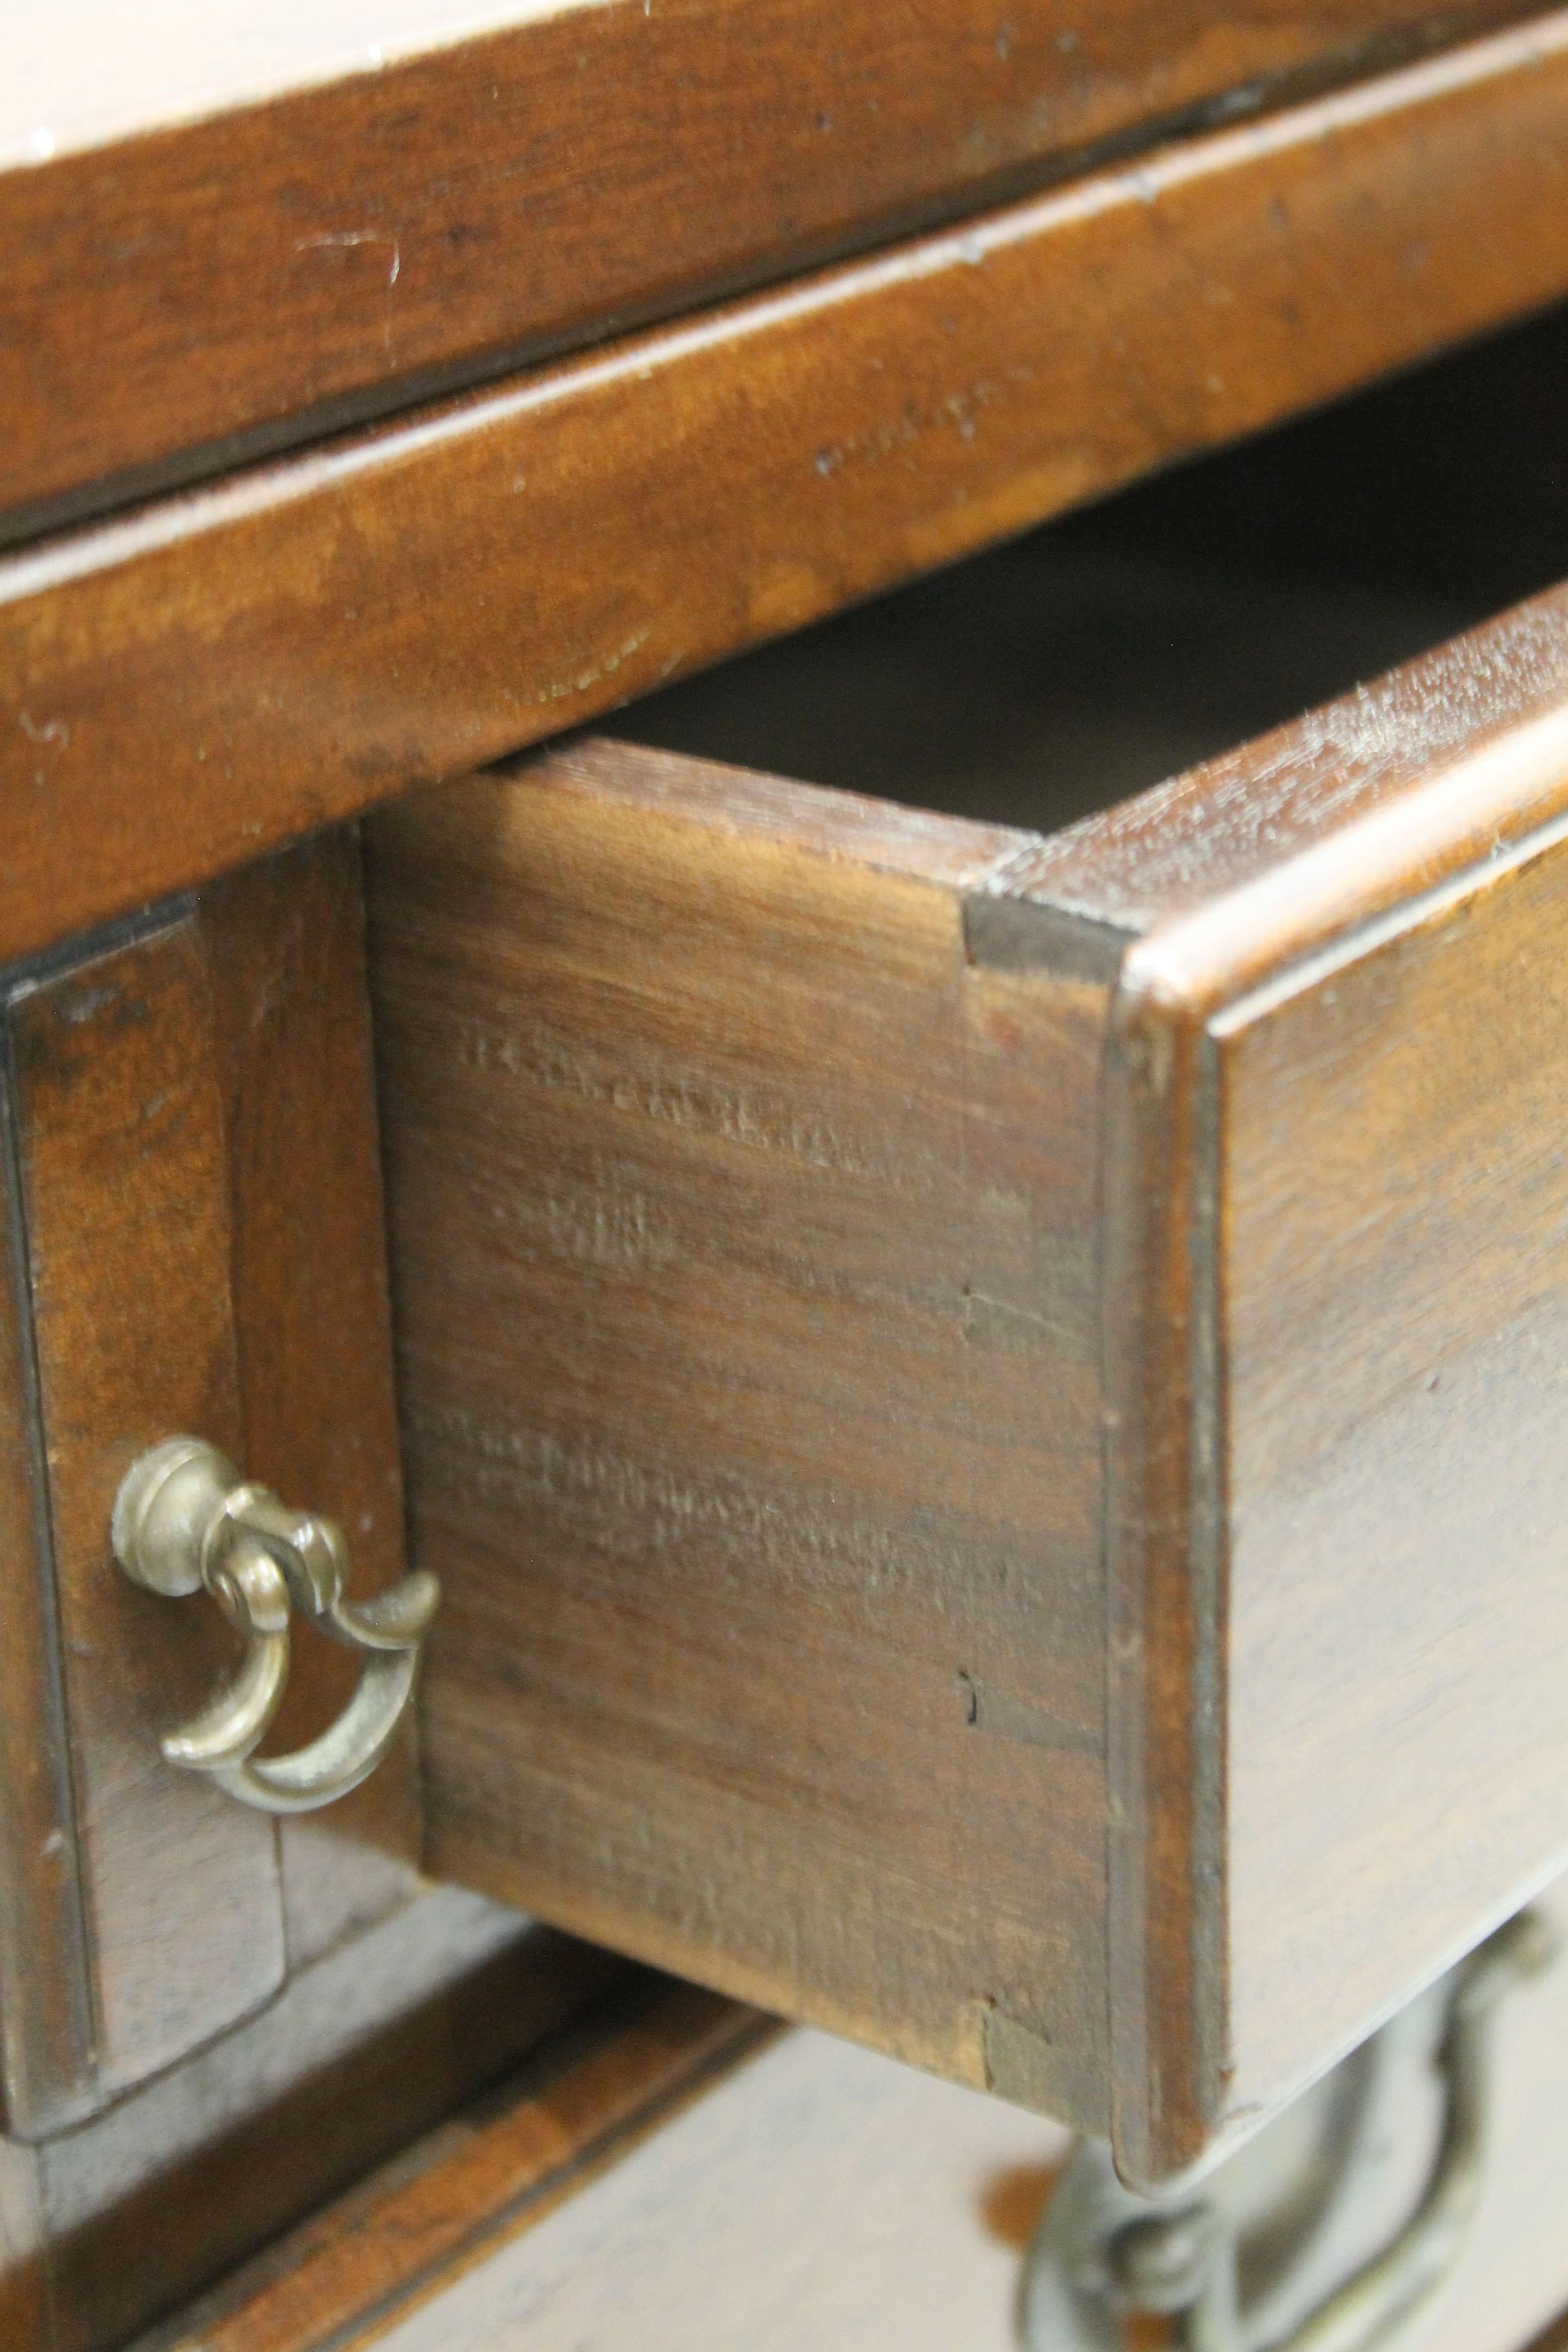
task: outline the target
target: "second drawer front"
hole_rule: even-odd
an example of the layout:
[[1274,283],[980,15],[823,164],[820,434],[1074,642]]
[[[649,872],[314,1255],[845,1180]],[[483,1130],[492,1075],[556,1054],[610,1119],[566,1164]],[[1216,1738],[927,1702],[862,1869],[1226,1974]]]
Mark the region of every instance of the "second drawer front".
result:
[[1568,761],[1568,595],[1555,595],[1306,720],[1048,841],[609,742],[585,742],[402,807],[376,827],[372,898],[415,1550],[450,1593],[427,1684],[427,1759],[435,1865],[588,1934],[1113,2137],[1131,2177],[1163,2178],[1320,2070],[1547,1875],[1568,1842],[1560,1365],[1568,1341],[1568,1168],[1556,1131],[1568,1069],[1568,997],[1555,941],[1568,872],[1556,844]]

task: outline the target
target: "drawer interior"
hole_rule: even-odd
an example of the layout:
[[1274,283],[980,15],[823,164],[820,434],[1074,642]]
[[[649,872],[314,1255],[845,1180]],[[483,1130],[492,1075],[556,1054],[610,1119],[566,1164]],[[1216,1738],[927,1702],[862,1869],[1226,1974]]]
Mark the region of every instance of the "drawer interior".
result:
[[1568,572],[1568,311],[1556,311],[1332,408],[1185,467],[940,574],[627,707],[603,730],[627,740],[993,823],[1047,833],[1245,741],[1451,637]]

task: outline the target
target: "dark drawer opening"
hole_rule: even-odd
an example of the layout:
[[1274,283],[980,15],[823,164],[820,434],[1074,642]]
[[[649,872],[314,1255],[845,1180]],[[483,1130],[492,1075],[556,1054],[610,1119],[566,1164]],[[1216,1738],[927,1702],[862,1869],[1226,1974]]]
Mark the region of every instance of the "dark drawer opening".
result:
[[1568,573],[1568,310],[1559,310],[1221,455],[1194,462],[1017,541],[630,706],[606,730],[627,740],[991,822],[1050,832],[1341,695]]

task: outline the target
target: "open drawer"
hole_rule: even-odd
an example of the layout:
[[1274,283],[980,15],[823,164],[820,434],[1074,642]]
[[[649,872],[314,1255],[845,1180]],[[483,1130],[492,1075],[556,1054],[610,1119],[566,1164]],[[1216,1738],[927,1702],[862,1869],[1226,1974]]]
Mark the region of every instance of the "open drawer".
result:
[[[1133,2180],[1168,2178],[1316,2074],[1568,1861],[1568,592],[1548,593],[1329,704],[1121,803],[1185,720],[1160,678],[1173,633],[1205,629],[1241,710],[1300,708],[1314,661],[1351,684],[1466,614],[1339,581],[1313,587],[1119,540],[1111,523],[1071,526],[626,715],[658,743],[585,739],[398,806],[372,827],[373,949],[413,1545],[448,1591],[426,1685],[432,1866],[604,1941],[1105,2134]],[[958,677],[977,726],[1046,646],[1098,611],[1100,636],[1003,782],[1033,833],[952,812],[1005,798],[999,768],[977,783],[939,709]],[[900,643],[907,805],[758,772],[772,739],[840,782],[878,735],[874,683]],[[979,611],[947,678],[937,649]]]

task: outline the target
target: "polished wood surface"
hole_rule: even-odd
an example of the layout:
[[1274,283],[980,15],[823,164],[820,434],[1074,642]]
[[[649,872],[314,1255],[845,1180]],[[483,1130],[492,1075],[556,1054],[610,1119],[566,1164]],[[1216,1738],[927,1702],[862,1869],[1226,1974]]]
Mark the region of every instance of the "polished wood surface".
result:
[[1121,970],[1109,1071],[1107,1294],[1111,1428],[1113,2011],[1121,2144],[1134,2170],[1158,2172],[1303,2078],[1530,1890],[1568,1843],[1563,1749],[1552,1695],[1563,1630],[1543,1530],[1552,1517],[1552,1356],[1553,1111],[1562,1048],[1552,928],[1568,749],[1568,593],[1557,592],[1350,699],[1045,845],[1017,877],[1032,896],[1134,940]]
[[15,2140],[0,2138],[0,2331],[5,2343],[22,2352],[44,2352],[49,2342],[49,2317],[45,2255],[45,2230],[36,2149]]
[[[13,974],[5,1002],[9,1255],[5,1498],[10,1516],[7,1736],[19,1790],[0,1910],[16,1960],[5,1978],[8,2130],[44,2136],[168,2065],[277,1993],[288,1974],[411,1895],[421,1846],[412,1732],[374,1780],[321,1822],[276,1823],[163,1760],[158,1737],[199,1709],[233,1663],[234,1642],[215,1606],[171,1603],[132,1587],[109,1557],[109,1517],[121,1476],[142,1451],[177,1431],[199,1433],[299,1504],[332,1512],[349,1530],[354,1587],[369,1594],[403,1573],[403,1521],[357,843],[350,831],[261,863],[184,907],[39,972]],[[289,1693],[273,1739],[296,1746],[326,1726],[353,1688],[353,1662],[310,1633],[295,1642]]]
[[[466,1895],[423,1887],[414,1738],[328,1815],[277,1824],[163,1762],[157,1738],[233,1669],[233,1640],[210,1603],[163,1601],[131,1586],[109,1558],[109,1516],[119,1476],[142,1448],[183,1427],[211,1437],[292,1500],[335,1513],[349,1533],[353,1589],[369,1594],[404,1572],[404,1536],[357,840],[352,829],[319,837],[37,970],[12,970],[3,1001],[7,1276],[0,1304],[0,1507],[5,1513],[6,1836],[0,1895],[6,2111],[0,2147],[0,2336],[9,2352],[103,2352],[381,2158],[605,1991],[620,1964]],[[319,1634],[295,1640],[289,1693],[272,1744],[309,1738],[342,1704],[349,1678]]]
[[[110,950],[16,994],[8,1006],[18,1159],[50,1539],[42,1570],[56,1585],[72,1812],[55,1832],[76,1855],[90,1955],[94,2074],[99,2099],[159,2071],[272,1996],[287,1972],[274,1825],[235,1808],[209,1781],[173,1771],[158,1751],[158,1734],[196,1715],[231,1663],[233,1642],[216,1608],[173,1606],[134,1588],[112,1565],[109,1520],[119,1483],[138,1455],[173,1433],[197,1430],[230,1454],[243,1454],[237,1355],[229,1279],[233,1241],[212,992],[198,922],[188,913],[147,937]],[[61,1957],[37,1951],[17,1995]]]
[[296,1975],[272,2006],[79,2128],[33,2146],[0,2139],[0,2196],[33,2216],[26,2256],[11,2276],[0,2271],[0,2312],[10,2291],[36,2315],[5,2333],[6,2352],[118,2352],[129,2335],[196,2292],[443,2117],[606,1993],[619,1970],[613,1960],[451,1890],[427,1893]]
[[[245,1470],[297,1507],[327,1510],[346,1529],[354,1592],[366,1597],[396,1582],[406,1568],[358,845],[348,829],[246,869],[205,895],[203,915],[219,1024],[226,1157],[235,1238],[230,1278],[238,1350]],[[414,1723],[365,1785],[319,1815],[285,1819],[278,1827],[288,1952],[296,1968],[408,1895],[422,1849]],[[306,1634],[293,1642],[289,1686],[263,1753],[296,1748],[323,1731],[347,1703],[359,1671],[356,1658],[335,1643]]]
[[[1059,2129],[810,2032],[792,2033],[717,2070],[650,2134],[616,2150],[614,2162],[538,2195],[534,2135],[557,2128],[550,2103],[526,2074],[489,2106],[427,2143],[383,2182],[373,2181],[136,2352],[566,2352],[590,2341],[598,2352],[862,2352],[893,2343],[915,2352],[1016,2352],[1015,2304],[1024,2249],[1066,2154]],[[1560,2223],[1562,2167],[1568,2161],[1568,1974],[1562,1966],[1510,1998],[1500,2017],[1488,2175],[1473,2234],[1443,2295],[1407,2331],[1408,2352],[1516,2352],[1568,2291],[1568,2261]],[[582,2069],[616,2080],[617,2040],[610,2038]],[[1408,2116],[1417,2140],[1431,2125],[1418,2085]],[[1127,2336],[1142,2352],[1163,2338],[1147,2319]],[[1568,2322],[1536,2338],[1532,2352],[1560,2352]],[[452,2245],[458,2211],[473,2215],[472,2231]],[[638,2036],[622,2027],[620,2045],[633,2057]]]
[[[1216,1206],[1223,1226],[1224,1342],[1229,1366],[1227,1919],[1232,2110],[1271,2097],[1391,2002],[1442,1953],[1459,1951],[1568,1847],[1568,1738],[1554,1700],[1568,1643],[1568,1606],[1551,1535],[1563,1500],[1553,1461],[1568,1268],[1558,1114],[1568,1048],[1568,1005],[1557,952],[1565,876],[1556,843],[1507,852],[1494,838],[1488,871],[1313,976],[1209,1020],[1226,1127]],[[1417,831],[1408,844],[1415,888],[1430,876]],[[1562,774],[1568,726],[1560,723],[1553,758]]]
[[1277,0],[1217,11],[1180,0],[1117,0],[1069,28],[1043,0],[1018,0],[1004,18],[984,0],[929,11],[848,0],[615,0],[573,8],[404,9],[274,8],[265,27],[164,0],[125,41],[122,12],[100,1],[8,27],[0,72],[0,239],[10,258],[0,309],[0,506],[12,532],[344,423],[1017,192],[1108,146],[1131,146],[1208,115],[1244,114],[1514,15],[1502,0],[1459,0],[1437,16],[1417,0]]
[[[457,773],[1193,450],[1215,445],[1554,298],[1568,286],[1568,21],[1559,16],[1243,128],[1205,136],[942,235],[533,374],[422,418],[13,558],[0,570],[0,652],[12,721],[0,728],[0,798],[14,850],[0,880],[0,953],[16,954],[258,854],[276,841],[427,779]],[[658,518],[626,538],[626,516]]]
[[441,2286],[490,2246],[578,2194],[737,2060],[767,2041],[770,2024],[755,2013],[694,1989],[650,1978],[629,1985],[570,2036],[544,2049],[518,2079],[437,2128],[429,2140],[362,2184],[232,2281],[223,2283],[204,2305],[157,2331],[155,2342],[169,2352],[303,2352],[303,2347],[358,2343],[385,2312]]
[[[424,1686],[431,1866],[643,1958],[1103,2128],[1106,2119],[1100,1418],[1093,1259],[1102,989],[1038,987],[967,963],[962,910],[1019,837],[604,743],[391,811],[374,835],[373,947],[413,1552],[448,1589]],[[1033,1112],[1041,1087],[1055,1108],[1044,1139]]]
[[[600,742],[410,802],[375,824],[374,938],[415,1547],[452,1591],[426,1693],[433,1853],[440,1868],[626,1948],[1092,2127],[1110,2120],[1133,2175],[1160,2179],[1327,2064],[1555,1868],[1567,1841],[1551,1500],[1556,1167],[1551,1105],[1562,1082],[1551,925],[1568,767],[1568,592],[1561,591],[1171,784],[1044,841]],[[1111,1484],[1101,1489],[1100,1323],[1103,1320]],[[1100,1601],[1102,1505],[1110,1510],[1110,1635]],[[1110,1967],[1110,2073],[1096,2026]]]
[[[95,2095],[92,2021],[82,1894],[72,1837],[69,1761],[61,1711],[58,1611],[48,1556],[44,1466],[39,1458],[26,1255],[19,1222],[19,1175],[7,1053],[0,1156],[0,1225],[7,1239],[4,1276],[0,1282],[0,1591],[5,1638],[0,1644],[0,1765],[6,1797],[0,1817],[0,2043],[5,2128],[57,2126],[91,2107]],[[4,2168],[0,2168],[0,2213],[9,2213]]]

